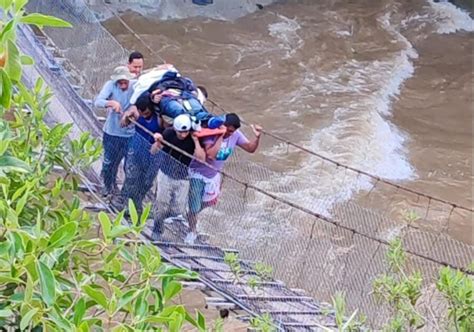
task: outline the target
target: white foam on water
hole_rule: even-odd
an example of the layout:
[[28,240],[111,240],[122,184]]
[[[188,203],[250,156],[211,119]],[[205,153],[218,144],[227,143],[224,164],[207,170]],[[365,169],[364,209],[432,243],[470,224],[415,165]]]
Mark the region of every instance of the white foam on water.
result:
[[[316,132],[306,146],[313,151],[322,151],[331,158],[386,179],[395,180],[408,180],[416,177],[415,171],[407,159],[408,152],[405,146],[407,136],[390,122],[392,100],[399,94],[404,81],[413,75],[414,69],[412,62],[418,55],[408,40],[390,24],[390,13],[379,18],[380,25],[401,45],[401,49],[390,58],[374,61],[358,61],[354,59],[348,61],[323,77],[306,73],[303,88],[312,89],[315,93],[325,95],[338,103],[339,107],[333,110],[333,118],[330,125]],[[296,179],[304,179],[301,183],[293,184],[294,189],[289,195],[300,204],[329,217],[331,208],[337,203],[348,201],[358,191],[371,189],[371,179],[345,170],[321,161],[317,158],[308,156],[299,169],[290,174]]]
[[301,29],[300,25],[296,19],[291,19],[285,16],[278,14],[278,18],[282,20],[268,25],[269,35],[279,40],[279,47],[286,51],[285,58],[289,58],[299,49],[303,47],[304,43],[303,39],[298,35],[297,31]]
[[443,34],[447,34],[452,33],[459,31],[466,31],[470,32],[474,31],[474,20],[470,17],[469,13],[465,11],[451,3],[447,1],[443,1],[435,2],[432,0],[428,0],[429,5],[430,4],[437,27],[437,33]]

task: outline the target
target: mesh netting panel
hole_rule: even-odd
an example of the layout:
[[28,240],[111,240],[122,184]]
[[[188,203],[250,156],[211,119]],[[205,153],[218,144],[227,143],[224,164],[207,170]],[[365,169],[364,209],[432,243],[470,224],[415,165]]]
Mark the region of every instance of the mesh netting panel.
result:
[[110,74],[115,66],[126,63],[127,52],[107,30],[103,29],[100,23],[93,12],[87,7],[83,0],[65,0],[61,1],[41,0],[30,0],[26,8],[32,12],[38,12],[58,17],[71,23],[73,27],[69,29],[62,29],[46,28],[45,33],[49,36],[61,53],[68,61],[72,68],[67,68],[71,70],[83,89],[84,97],[91,98],[99,91],[105,81],[109,79]]
[[[290,201],[291,196],[286,194],[298,189],[289,185],[283,186],[276,181],[284,175],[261,166],[238,158],[228,161],[222,177],[222,191],[216,205],[205,209],[199,214],[198,231],[207,235],[207,241],[213,245],[240,250],[240,257],[245,260],[263,262],[273,267],[275,277],[291,287],[302,289],[318,300],[329,301],[335,293],[341,291],[346,294],[348,306],[352,309],[358,308],[369,316],[371,326],[382,326],[390,313],[390,308],[380,304],[372,294],[373,281],[378,276],[389,271],[385,258],[388,240],[396,235],[400,236],[409,254],[408,269],[415,271],[421,271],[425,281],[424,289],[428,293],[434,286],[433,281],[443,263],[459,267],[467,266],[474,253],[472,246],[457,241],[444,234],[422,230],[406,224],[397,223],[376,212],[362,207],[351,201],[330,205],[327,198],[310,202]],[[189,179],[185,165],[161,151],[155,155],[149,153],[151,143],[143,138],[135,137],[136,144],[129,150],[126,169],[134,174],[124,172],[133,178],[133,187],[142,192],[142,198],[148,191],[147,199],[154,204],[154,218],[180,217],[171,220],[161,239],[165,241],[182,242],[188,231],[185,218],[188,210]],[[160,176],[161,172],[179,177],[175,185],[175,195],[164,194],[170,187],[169,178]],[[431,300],[425,293],[419,310],[430,310]],[[266,187],[269,193],[263,192],[257,184],[272,184],[271,178],[275,182],[274,187]],[[439,311],[445,304],[436,297],[437,315],[443,316]],[[137,158],[137,151],[141,151],[145,157]],[[395,229],[397,234],[386,235]],[[164,202],[162,196],[166,196],[169,202]],[[151,221],[149,229],[154,229]],[[125,184],[131,182],[125,179]]]

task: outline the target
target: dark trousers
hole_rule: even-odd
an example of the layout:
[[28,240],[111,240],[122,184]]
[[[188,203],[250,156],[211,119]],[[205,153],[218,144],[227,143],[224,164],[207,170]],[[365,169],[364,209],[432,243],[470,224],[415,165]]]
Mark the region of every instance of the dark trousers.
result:
[[144,141],[147,146],[130,146],[127,155],[127,161],[125,169],[125,181],[121,192],[121,196],[125,205],[128,205],[128,199],[132,199],[139,214],[142,212],[142,203],[146,195],[151,188],[158,172],[158,166],[156,161],[156,157],[148,152],[150,145],[149,143]]
[[106,191],[110,191],[117,187],[116,181],[118,170],[119,165],[122,159],[126,157],[127,152],[130,138],[128,137],[113,136],[106,133],[104,133],[103,138],[103,143],[104,155],[102,169],[101,174]]

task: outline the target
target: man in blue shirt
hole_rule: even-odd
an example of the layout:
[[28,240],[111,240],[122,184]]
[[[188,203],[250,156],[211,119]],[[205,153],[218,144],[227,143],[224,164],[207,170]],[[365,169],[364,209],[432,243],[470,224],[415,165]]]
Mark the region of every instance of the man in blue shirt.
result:
[[103,144],[104,154],[101,174],[104,186],[102,190],[102,195],[107,196],[117,191],[116,179],[119,165],[121,160],[125,158],[128,148],[129,139],[134,135],[134,126],[121,127],[120,121],[123,114],[130,106],[130,99],[133,93],[133,81],[131,81],[134,77],[126,66],[120,66],[115,68],[110,80],[106,82],[95,101],[95,106],[101,108],[108,108],[108,114],[104,127]]
[[[155,141],[154,137],[139,126],[135,126],[135,135],[130,139],[125,168],[125,181],[121,191],[120,197],[114,201],[114,206],[120,210],[124,208],[128,202],[128,199],[132,199],[139,214],[142,212],[142,202],[148,192],[151,188],[158,172],[158,157],[150,153],[151,146]],[[152,109],[151,103],[146,100],[139,99],[136,104],[139,114],[137,122],[152,133],[161,133],[162,130],[158,116]],[[129,123],[128,116],[134,117],[133,111],[126,111],[122,122],[125,124]]]

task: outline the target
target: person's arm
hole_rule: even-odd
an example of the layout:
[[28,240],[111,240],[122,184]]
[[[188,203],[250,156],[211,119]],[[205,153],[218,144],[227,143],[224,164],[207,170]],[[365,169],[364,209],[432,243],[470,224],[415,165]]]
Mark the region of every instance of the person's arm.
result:
[[114,82],[110,81],[108,81],[103,87],[101,90],[94,103],[95,107],[100,108],[104,108],[111,107],[115,112],[119,113],[121,109],[120,103],[114,100],[109,100],[110,97],[113,91]]
[[162,96],[162,91],[159,89],[155,89],[155,90],[151,92],[150,97],[151,101],[155,104],[159,104],[161,100]]
[[206,152],[201,145],[199,141],[199,139],[193,132],[192,136],[195,146],[194,157],[199,161],[204,162],[206,159]]
[[217,154],[221,147],[223,140],[224,135],[226,133],[219,135],[216,140],[212,143],[209,143],[205,144],[205,151],[208,159],[209,158],[211,160],[215,160]]
[[262,133],[262,127],[257,125],[251,125],[251,127],[255,135],[255,137],[253,140],[242,143],[238,143],[237,145],[247,152],[250,153],[254,153],[257,149],[259,145],[261,133]]
[[129,109],[125,112],[123,114],[121,120],[121,126],[124,127],[125,127],[131,124],[130,118],[134,119],[136,121],[139,117],[140,115],[136,106],[135,105],[131,105]]
[[153,143],[150,149],[150,153],[155,154],[163,147],[163,142],[162,144],[163,138],[163,137],[161,134],[157,133],[156,132],[153,136],[155,140],[155,143]]

